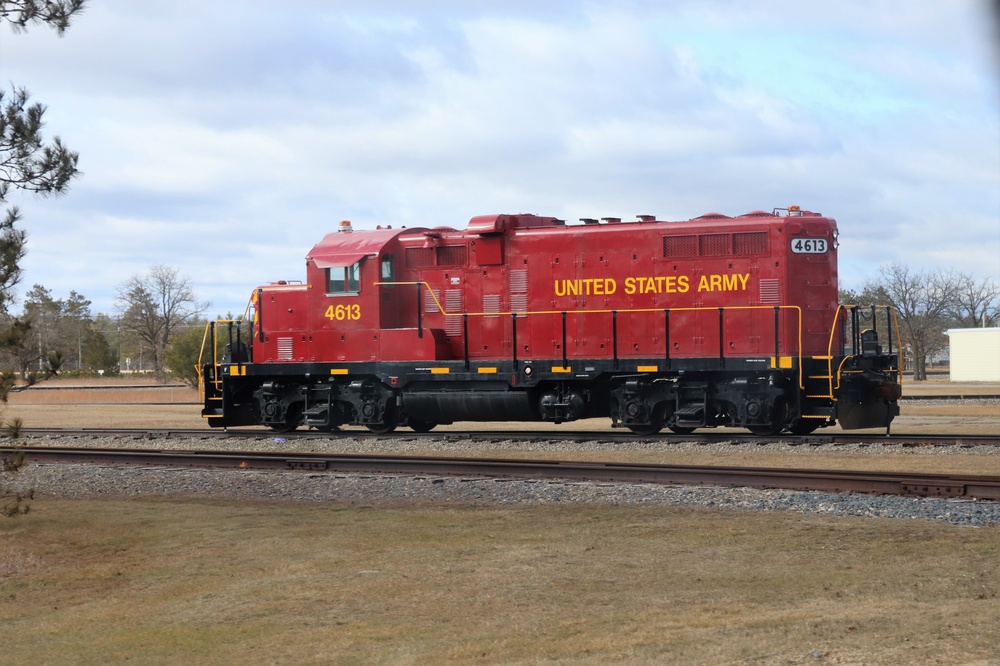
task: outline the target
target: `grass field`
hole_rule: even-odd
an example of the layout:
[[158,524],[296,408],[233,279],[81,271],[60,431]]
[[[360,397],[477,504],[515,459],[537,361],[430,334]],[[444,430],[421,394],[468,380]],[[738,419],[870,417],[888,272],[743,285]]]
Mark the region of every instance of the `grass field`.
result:
[[1000,643],[1000,530],[949,527],[913,521],[813,517],[687,509],[563,506],[473,508],[420,505],[407,507],[143,500],[41,501],[29,516],[0,524],[0,614],[5,629],[0,664],[440,664],[636,663],[645,664],[995,664]]
[[[830,517],[699,509],[593,506],[469,507],[450,505],[364,505],[210,501],[188,498],[67,500],[41,496],[26,517],[0,521],[0,664],[463,664],[618,663],[633,664],[1000,664],[1000,528],[961,528],[921,521]],[[63,404],[59,407],[19,404],[14,399],[6,417],[29,407],[48,417],[142,419],[198,410],[193,405],[112,405]]]

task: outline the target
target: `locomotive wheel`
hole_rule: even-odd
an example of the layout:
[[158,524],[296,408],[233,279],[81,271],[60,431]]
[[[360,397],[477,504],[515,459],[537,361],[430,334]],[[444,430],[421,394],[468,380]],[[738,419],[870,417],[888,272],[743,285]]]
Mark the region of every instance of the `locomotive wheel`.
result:
[[287,408],[286,418],[283,422],[268,424],[273,431],[280,433],[288,433],[296,430],[300,424],[301,416],[301,407],[297,407],[293,404]]
[[650,424],[642,424],[628,425],[629,430],[634,433],[641,436],[649,436],[657,434],[662,430],[665,421],[664,416],[665,408],[662,404],[654,407],[650,416]]
[[373,424],[369,424],[366,426],[368,430],[375,434],[387,434],[393,432],[396,428],[397,424],[393,422],[394,423]]
[[662,430],[662,424],[656,425],[658,424],[652,424],[640,425],[627,425],[628,429],[635,434],[642,436],[649,436],[657,434]]
[[780,426],[775,426],[771,424],[766,424],[762,425],[751,425],[746,428],[753,434],[759,436],[774,436],[780,433],[784,429]]
[[760,436],[775,436],[783,431],[788,413],[787,406],[783,398],[778,398],[775,403],[772,412],[771,422],[766,424],[747,425],[747,428],[752,434]]
[[394,401],[391,400],[384,405],[382,416],[383,418],[383,423],[373,423],[365,425],[369,431],[376,434],[387,434],[393,432],[396,428],[398,424],[397,412]]
[[407,424],[414,432],[420,433],[424,433],[428,432],[438,425],[437,423],[410,418]]
[[676,434],[685,435],[693,432],[697,429],[693,427],[668,426],[669,430]]

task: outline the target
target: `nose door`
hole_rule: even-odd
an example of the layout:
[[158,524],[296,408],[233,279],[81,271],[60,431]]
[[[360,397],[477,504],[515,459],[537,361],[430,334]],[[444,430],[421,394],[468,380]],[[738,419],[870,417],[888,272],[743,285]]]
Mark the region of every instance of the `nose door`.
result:
[[379,259],[379,301],[380,329],[404,328],[404,320],[399,301],[399,288],[393,283],[396,279],[395,257],[390,254],[384,254]]

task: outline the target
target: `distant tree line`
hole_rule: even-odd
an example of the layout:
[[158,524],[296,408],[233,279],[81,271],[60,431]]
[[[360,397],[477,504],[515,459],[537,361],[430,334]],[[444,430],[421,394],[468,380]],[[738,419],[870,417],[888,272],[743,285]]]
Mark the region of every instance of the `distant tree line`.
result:
[[119,286],[116,301],[117,313],[91,313],[91,301],[74,290],[64,299],[54,297],[50,290],[37,284],[25,294],[20,315],[0,314],[0,329],[10,331],[0,347],[0,360],[21,383],[32,384],[39,376],[57,372],[64,375],[115,376],[124,373],[147,372],[161,380],[166,378],[168,371],[185,381],[193,381],[193,370],[184,367],[190,359],[171,354],[172,347],[185,336],[200,339],[206,322],[199,317],[208,305],[198,301],[188,278],[181,276],[176,269],[165,266],[153,266],[145,275],[134,275]]
[[978,280],[967,274],[952,270],[915,271],[906,266],[894,263],[880,268],[877,276],[866,281],[859,292],[840,290],[840,302],[847,304],[861,304],[892,305],[897,313],[900,336],[914,381],[927,380],[927,361],[948,347],[949,341],[945,331],[952,328],[973,328],[997,326],[1000,322],[1000,284],[993,278]]

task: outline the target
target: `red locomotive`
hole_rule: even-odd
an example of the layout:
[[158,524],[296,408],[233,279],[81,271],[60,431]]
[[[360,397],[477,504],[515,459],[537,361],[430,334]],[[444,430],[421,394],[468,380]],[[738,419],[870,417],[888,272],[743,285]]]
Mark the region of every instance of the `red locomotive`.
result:
[[474,216],[464,231],[445,227],[353,231],[347,221],[308,252],[305,283],[273,283],[254,290],[247,318],[209,324],[201,365],[205,417],[211,426],[265,425],[282,432],[304,425],[330,431],[342,425],[362,425],[379,434],[404,425],[421,432],[452,421],[565,421],[609,416],[613,424],[647,436],[666,428],[681,433],[702,427],[739,426],[758,434],[804,433],[839,422],[843,428],[888,427],[898,410],[901,372],[891,309],[838,305],[836,224],[833,219],[792,207],[731,217],[713,213],[682,222],[667,222],[643,215],[636,221],[583,219],[579,225],[529,214]]

